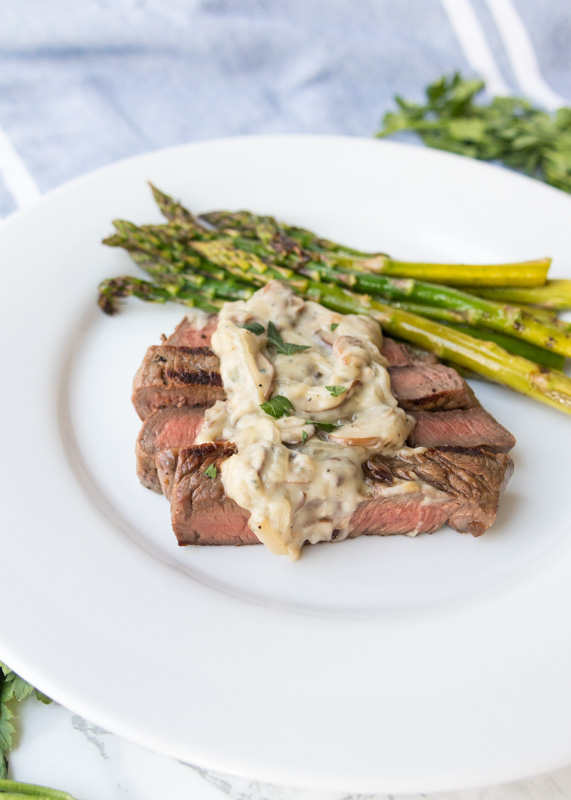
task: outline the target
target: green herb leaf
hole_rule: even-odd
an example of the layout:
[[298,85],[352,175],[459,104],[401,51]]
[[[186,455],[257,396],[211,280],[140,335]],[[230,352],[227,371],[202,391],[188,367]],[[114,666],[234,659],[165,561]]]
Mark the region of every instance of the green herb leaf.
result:
[[387,113],[383,119],[383,129],[376,135],[383,136],[406,130],[415,131],[428,146],[484,160],[499,160],[508,166],[549,183],[567,192],[571,192],[571,108],[560,108],[552,115],[532,105],[528,100],[515,97],[497,97],[487,104],[477,104],[473,101],[485,89],[485,83],[477,80],[465,80],[457,73],[451,77],[443,76],[426,88],[426,103],[415,103],[396,96],[397,111]]
[[260,405],[263,411],[276,419],[286,416],[291,416],[294,412],[294,408],[291,402],[285,397],[277,395]]
[[331,332],[336,331],[334,330],[338,327],[339,323],[332,323],[330,328]]
[[7,752],[11,750],[13,741],[13,735],[15,731],[14,727],[10,721],[13,717],[13,713],[7,705],[2,705],[1,708],[2,715],[0,718],[0,752]]
[[0,695],[1,702],[7,702],[13,698],[17,699],[18,701],[22,700],[34,691],[34,687],[12,672],[6,676]]
[[204,472],[205,475],[213,479],[216,478],[217,474],[217,470],[216,466],[212,463],[211,463]]
[[[36,696],[44,702],[51,702],[51,700],[37,691],[33,687],[0,661],[0,782],[7,777],[7,756],[12,747],[15,728],[12,722],[14,718],[14,704],[36,691]],[[2,787],[0,787],[0,795],[2,792]]]
[[302,443],[304,443],[307,441],[308,437],[308,433],[304,430],[302,432]]
[[274,346],[280,354],[291,355],[303,350],[310,349],[309,346],[293,344],[294,343],[285,343],[281,335],[275,326],[273,322],[269,322],[268,327],[268,342]]
[[307,423],[312,424],[318,429],[325,432],[329,432],[341,426],[332,423],[313,421],[315,420],[306,420]]
[[334,397],[336,397],[347,391],[347,387],[340,385],[334,385],[330,386],[324,386],[330,393]]
[[256,335],[261,335],[265,330],[264,326],[257,322],[251,322],[253,323],[238,324],[238,327],[245,329]]

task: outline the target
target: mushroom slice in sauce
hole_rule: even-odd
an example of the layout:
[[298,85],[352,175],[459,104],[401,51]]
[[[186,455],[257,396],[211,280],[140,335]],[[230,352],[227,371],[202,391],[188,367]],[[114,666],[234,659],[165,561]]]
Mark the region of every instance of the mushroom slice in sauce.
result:
[[389,449],[401,447],[403,439],[403,432],[407,433],[410,428],[410,423],[404,411],[398,407],[394,408],[384,406],[368,409],[360,413],[354,421],[340,426],[327,434],[327,439],[342,445]]
[[348,400],[356,381],[352,381],[349,385],[345,385],[346,390],[335,396],[324,386],[309,387],[306,383],[295,381],[288,381],[287,384],[281,386],[281,391],[293,404],[297,409],[310,413],[331,410],[339,407]]

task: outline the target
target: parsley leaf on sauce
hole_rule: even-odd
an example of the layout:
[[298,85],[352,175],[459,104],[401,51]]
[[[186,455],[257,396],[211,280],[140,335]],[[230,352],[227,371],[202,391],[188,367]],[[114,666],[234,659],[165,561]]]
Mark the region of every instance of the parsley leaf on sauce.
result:
[[290,416],[294,412],[294,408],[291,402],[285,397],[277,395],[260,405],[260,408],[268,414],[276,419],[286,416]]
[[291,343],[285,343],[281,335],[275,326],[273,322],[270,321],[268,325],[268,343],[273,345],[277,349],[278,353],[286,355],[292,355],[296,353],[310,348],[310,346],[304,345],[299,345]]
[[205,475],[213,479],[216,478],[217,474],[217,470],[216,466],[212,463],[211,463],[204,472]]
[[253,323],[238,324],[238,327],[245,329],[252,333],[256,335],[261,335],[265,330],[264,326],[257,322],[251,322]]
[[312,424],[318,429],[325,432],[329,432],[341,426],[332,423],[313,421],[315,420],[306,420],[307,423]]
[[334,397],[336,397],[343,393],[347,391],[347,387],[340,385],[334,385],[330,386],[324,386],[330,393]]

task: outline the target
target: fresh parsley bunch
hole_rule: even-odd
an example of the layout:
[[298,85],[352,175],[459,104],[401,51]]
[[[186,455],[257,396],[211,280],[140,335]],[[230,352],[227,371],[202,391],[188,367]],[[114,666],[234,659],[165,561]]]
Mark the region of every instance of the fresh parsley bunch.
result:
[[48,703],[52,701],[21,678],[0,661],[0,779],[5,779],[7,772],[7,756],[12,748],[15,730],[12,721],[14,714],[13,708],[15,703],[34,693],[37,699],[44,703]]
[[497,161],[548,183],[567,192],[571,192],[571,108],[564,107],[551,114],[533,106],[528,100],[515,97],[496,97],[488,104],[475,104],[474,99],[486,88],[482,80],[465,80],[457,73],[451,77],[443,76],[426,88],[426,104],[418,104],[396,95],[398,111],[388,112],[383,119],[383,129],[376,134],[381,137],[408,130],[417,132],[428,146],[488,161]]

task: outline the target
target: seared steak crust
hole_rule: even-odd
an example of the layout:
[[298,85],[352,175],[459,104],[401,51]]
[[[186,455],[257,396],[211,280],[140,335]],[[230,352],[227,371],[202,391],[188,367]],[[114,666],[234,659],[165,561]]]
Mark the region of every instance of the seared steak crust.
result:
[[450,499],[447,522],[454,530],[479,536],[493,523],[497,512],[500,496],[513,472],[513,463],[510,457],[504,454],[494,454],[478,449],[449,447],[418,452],[414,450],[404,451],[393,457],[374,456],[363,467],[368,478],[386,485],[396,479],[420,481],[447,495]]
[[[197,544],[234,545],[260,543],[248,525],[249,513],[226,496],[220,476],[220,468],[223,461],[235,452],[234,447],[225,443],[184,448],[172,454],[175,470],[171,499],[171,521],[179,545]],[[212,478],[204,475],[205,470],[213,464],[217,471],[216,477]]]
[[151,346],[147,351],[141,365],[134,378],[132,401],[141,419],[144,419],[156,410],[170,406],[182,407],[209,406],[225,396],[219,371],[219,359],[208,347],[178,347],[170,345]]

